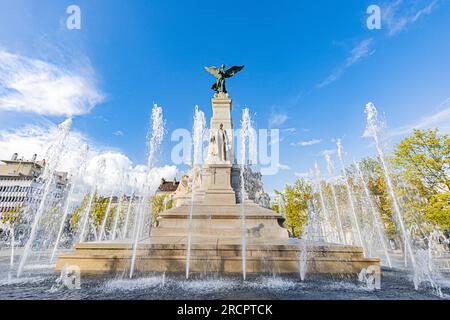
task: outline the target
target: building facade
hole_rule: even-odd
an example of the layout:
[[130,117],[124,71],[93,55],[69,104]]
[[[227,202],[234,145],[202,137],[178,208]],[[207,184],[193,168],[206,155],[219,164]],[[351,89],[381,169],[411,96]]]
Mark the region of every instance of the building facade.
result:
[[[0,160],[0,216],[4,213],[19,209],[29,205],[33,205],[40,202],[42,194],[42,187],[44,182],[41,177],[45,167],[45,160],[37,161],[35,154],[31,160],[19,159],[16,152],[10,160]],[[67,173],[61,172],[55,173],[55,185],[52,191],[53,201],[55,204],[63,199],[68,182]]]

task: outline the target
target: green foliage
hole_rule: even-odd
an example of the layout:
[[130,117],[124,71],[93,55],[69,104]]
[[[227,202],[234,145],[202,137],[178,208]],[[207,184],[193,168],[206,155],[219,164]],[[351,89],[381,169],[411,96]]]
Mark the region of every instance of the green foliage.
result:
[[0,219],[2,223],[7,224],[10,228],[14,228],[20,224],[22,217],[22,211],[23,211],[21,206],[16,206],[15,208],[2,214]]
[[279,205],[277,204],[273,204],[271,207],[271,209],[279,214],[281,213],[280,210]]
[[[106,214],[110,198],[108,197],[99,196],[95,193],[92,203],[91,209],[89,215],[92,220],[96,230],[99,230]],[[74,212],[71,219],[72,228],[77,230],[80,217],[84,214],[89,204],[90,194],[86,194],[81,204]],[[114,219],[117,209],[115,205],[111,203],[110,211],[107,219],[105,228],[110,227]]]
[[[450,232],[450,137],[435,130],[415,130],[413,135],[402,140],[396,148],[392,157],[385,159],[389,166],[394,189],[402,208],[402,213],[408,228],[414,230],[416,236],[418,232],[425,233],[436,227],[445,232]],[[399,236],[398,230],[394,217],[393,204],[389,193],[386,176],[379,158],[366,158],[359,162],[359,166],[370,193],[383,222],[386,233],[389,238],[395,240],[401,245],[402,240]],[[299,179],[292,185],[287,185],[284,191],[276,193],[283,197],[286,208],[286,225],[292,235],[297,236],[301,235],[303,226],[307,221],[307,200],[313,198],[311,185],[307,181]],[[336,216],[333,193],[335,193],[344,227],[347,231],[351,228],[351,222],[349,218],[348,196],[344,182],[340,181],[333,184],[322,182],[322,190],[332,224],[336,224]],[[360,223],[371,223],[372,218],[358,200],[365,198],[365,191],[355,164],[345,168],[350,186],[355,197],[356,211]],[[274,204],[272,209],[279,212],[278,204]]]
[[450,216],[449,211],[450,189],[450,137],[445,134],[441,134],[437,130],[415,130],[413,135],[402,140],[397,147],[393,161],[396,168],[397,179],[401,182],[401,187],[398,191],[402,198],[405,205],[405,216],[410,224],[422,225],[425,224],[431,224],[438,227],[444,231],[450,231]]
[[426,208],[425,215],[426,220],[432,222],[437,225],[443,230],[447,231],[450,230],[450,192],[446,192],[448,193],[443,193],[432,196]]
[[392,203],[388,191],[384,171],[378,159],[367,158],[362,160],[359,164],[364,179],[367,183],[370,192],[375,200],[374,202],[380,214],[386,233],[389,238],[396,238],[396,226],[394,218],[394,213],[392,207]]
[[309,182],[303,179],[299,179],[292,185],[286,185],[284,192],[275,191],[278,195],[282,196],[285,204],[286,210],[286,225],[288,229],[293,236],[298,237],[302,234],[302,229],[303,225],[307,223],[307,201],[313,199],[312,192],[312,188]]
[[[84,197],[82,202],[80,206],[75,209],[72,215],[71,220],[71,225],[73,230],[77,230],[78,228],[78,224],[80,220],[88,205],[90,199],[90,195],[88,192]],[[96,196],[97,195],[93,196],[96,197]]]
[[422,131],[420,130],[414,130],[414,135],[401,141],[395,153],[394,163],[398,166],[402,168],[403,178],[415,187],[420,192],[421,196],[430,197],[438,193],[446,192],[450,192],[450,136],[439,134],[438,129]]
[[[166,194],[155,195],[151,200],[152,216],[153,221],[157,221],[157,219],[160,213],[164,211],[164,199],[169,196]],[[167,209],[171,209],[173,205],[173,201],[170,197],[169,200],[167,204]]]
[[[108,206],[109,206],[110,198],[108,197],[103,197],[101,196],[96,198],[92,206],[91,211],[91,216],[93,219],[93,223],[97,231],[98,230],[99,230],[102,224],[106,214]],[[107,218],[106,223],[105,229],[109,227],[112,223],[114,215],[115,217],[116,207],[113,205],[110,206],[110,211]]]

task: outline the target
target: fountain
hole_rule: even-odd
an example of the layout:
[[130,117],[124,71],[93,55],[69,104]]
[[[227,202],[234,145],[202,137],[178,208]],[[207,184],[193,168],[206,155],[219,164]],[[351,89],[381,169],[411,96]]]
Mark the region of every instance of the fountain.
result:
[[[123,199],[125,195],[125,190],[124,192],[126,182],[129,180],[129,176],[125,174],[125,170],[123,170],[122,173],[122,181],[119,195],[119,199],[117,207],[117,212],[116,212],[111,233],[111,241],[114,241],[117,235],[119,224],[120,215],[122,211],[123,201]],[[124,177],[127,176],[127,178]]]
[[188,243],[186,257],[186,279],[189,279],[189,274],[190,260],[192,241],[192,221],[195,199],[196,188],[198,172],[200,169],[198,166],[202,164],[203,141],[203,137],[205,130],[206,126],[206,122],[204,113],[196,106],[195,111],[194,119],[193,136],[193,153],[194,153],[192,182],[191,187],[192,190],[191,195],[191,199],[189,215],[188,232]]
[[129,221],[130,221],[130,217],[131,211],[133,207],[133,202],[135,195],[135,187],[137,184],[137,183],[136,179],[135,179],[128,203],[126,215],[124,224],[121,230],[121,239],[123,240],[127,238]]
[[303,228],[302,239],[299,251],[299,274],[301,281],[305,281],[307,272],[308,264],[308,246],[310,243],[310,238],[313,233],[312,229],[313,225],[313,219],[311,207],[311,202],[309,198],[307,201],[307,214],[308,220],[307,224]]
[[361,170],[359,165],[355,160],[354,165],[357,171],[359,177],[363,186],[365,196],[367,201],[369,205],[369,210],[372,216],[373,221],[373,225],[374,225],[384,252],[385,258],[389,267],[392,268],[392,264],[388,250],[385,238],[385,233],[383,229],[382,223],[378,214],[375,208],[375,205],[369,191],[368,187]]
[[[57,259],[55,270],[63,271],[60,280],[74,267],[84,275],[100,275],[113,274],[121,278],[107,281],[107,277],[85,277],[83,283],[106,280],[106,288],[120,290],[155,284],[158,299],[170,289],[177,299],[180,293],[225,288],[249,288],[253,293],[264,286],[270,291],[277,285],[289,288],[289,298],[311,285],[307,294],[327,289],[327,284],[314,275],[333,275],[332,286],[339,287],[333,294],[343,297],[361,294],[361,290],[339,289],[343,278],[357,278],[368,289],[380,289],[381,260],[377,256],[383,257],[383,276],[396,284],[386,289],[391,297],[400,284],[412,292],[412,284],[404,281],[413,272],[414,286],[417,290],[422,282],[428,284],[436,295],[443,298],[446,292],[441,287],[441,270],[450,270],[448,247],[449,239],[439,230],[403,218],[405,201],[395,192],[400,188],[415,194],[392,177],[382,148],[376,107],[370,103],[366,105],[367,127],[365,136],[373,139],[381,165],[386,181],[397,229],[392,231],[386,207],[384,190],[382,197],[363,161],[346,167],[342,142],[337,140],[338,155],[343,171],[337,178],[331,154],[324,154],[329,175],[323,174],[316,162],[310,176],[307,195],[299,210],[307,212],[307,223],[302,225],[302,235],[298,238],[291,237],[285,227],[285,220],[295,215],[292,202],[286,202],[280,193],[278,200],[278,213],[270,209],[270,201],[264,191],[260,173],[252,171],[255,163],[257,142],[249,109],[243,108],[237,144],[235,142],[231,114],[233,102],[229,93],[223,91],[214,93],[206,159],[202,155],[206,125],[205,114],[196,106],[193,129],[193,164],[173,195],[164,195],[162,211],[154,220],[150,199],[155,193],[155,182],[162,178],[154,174],[158,150],[164,137],[163,109],[155,105],[152,110],[152,128],[148,138],[148,156],[146,170],[138,173],[125,168],[118,176],[121,181],[106,189],[106,160],[101,157],[91,177],[94,183],[83,184],[87,163],[87,147],[83,148],[64,197],[55,205],[49,206],[53,199],[54,174],[66,148],[71,121],[61,124],[47,156],[48,164],[42,177],[42,198],[38,204],[27,208],[26,245],[21,249],[21,235],[14,226],[2,225],[7,231],[7,259],[9,278],[14,269],[15,255],[22,254],[16,275],[21,276],[24,270],[40,269],[39,261],[30,261],[32,252],[52,264]],[[70,216],[79,190],[85,193],[75,223]],[[404,248],[391,248],[395,235],[399,231]],[[54,206],[59,210],[54,218],[50,214]],[[271,279],[260,276],[270,271]],[[73,249],[66,243],[72,237]],[[13,280],[26,282],[28,277]],[[42,222],[47,217],[53,221]],[[413,294],[423,294],[424,289]]]
[[409,253],[414,273],[414,284],[417,291],[419,284],[416,277],[417,273],[414,253],[412,247],[409,235],[406,229],[405,225],[398,201],[394,191],[394,188],[391,180],[389,171],[384,157],[384,153],[379,140],[379,129],[377,115],[377,111],[375,107],[372,103],[367,103],[365,111],[367,115],[367,128],[365,134],[366,137],[370,137],[374,139],[375,144],[378,154],[386,179],[389,194],[391,198],[393,205],[397,223],[399,224],[399,228],[405,243],[406,250],[405,251],[405,257],[407,253]]
[[70,185],[63,214],[57,237],[55,243],[50,260],[51,263],[53,263],[60,241],[63,231],[69,212],[70,206],[73,200],[73,194],[77,183],[80,183],[79,178],[80,180],[81,176],[86,169],[88,152],[90,151],[88,145],[83,145],[81,151],[80,158],[80,162],[79,160],[80,165],[78,169],[73,177],[72,184]]
[[360,223],[356,214],[354,199],[352,191],[350,185],[345,167],[343,156],[343,149],[342,144],[340,139],[337,140],[338,156],[341,163],[342,171],[345,182],[346,189],[347,191],[348,199],[350,206],[350,211],[352,219],[351,219],[354,229],[356,229],[357,240],[356,243],[364,248],[364,252],[367,252],[366,248],[361,235]]
[[[241,157],[240,180],[240,209],[241,231],[241,244],[242,266],[242,272],[243,280],[246,281],[247,267],[247,231],[246,227],[245,206],[245,202],[247,199],[246,186],[245,175],[245,171],[247,160],[246,154],[247,152],[247,146],[251,143],[250,139],[253,129],[251,124],[251,120],[248,108],[243,109],[241,124],[240,136],[241,142]],[[249,156],[255,156],[252,152],[249,147]]]
[[38,230],[41,217],[46,214],[47,214],[50,208],[48,204],[50,201],[51,194],[54,187],[54,182],[57,168],[60,164],[61,157],[72,125],[72,119],[69,119],[59,125],[57,134],[53,143],[47,152],[47,163],[42,174],[42,180],[43,182],[41,199],[37,211],[35,212],[30,234],[27,241],[22,255],[20,261],[17,273],[17,276],[20,277],[23,271],[25,264],[34,244]]
[[[132,254],[130,272],[130,277],[132,279],[135,268],[138,246],[138,241],[141,239],[146,213],[150,212],[147,199],[148,195],[153,194],[155,190],[152,190],[150,186],[152,177],[152,168],[154,167],[156,154],[163,139],[165,131],[164,130],[164,125],[163,110],[155,104],[153,107],[151,116],[152,124],[152,132],[149,141],[149,149],[147,167],[146,182],[142,191],[141,197],[141,201],[138,212],[137,211],[138,218],[135,230],[133,247],[132,248]],[[150,221],[149,228],[150,228],[149,233],[151,232],[152,224]]]
[[[157,226],[144,231],[150,210],[145,198],[153,192],[148,186],[156,150],[163,136],[161,109],[154,109],[153,122],[153,134],[150,144],[147,179],[143,186],[133,193],[130,199],[120,240],[110,241],[103,239],[97,242],[77,244],[73,253],[60,255],[55,269],[59,271],[67,264],[77,266],[83,274],[100,274],[128,271],[131,278],[135,272],[185,273],[186,278],[193,273],[204,272],[207,264],[208,271],[221,274],[241,273],[245,280],[249,274],[264,273],[268,265],[279,274],[299,274],[300,270],[298,253],[300,246],[307,243],[299,239],[290,239],[287,230],[282,227],[284,216],[257,204],[257,196],[248,194],[249,190],[255,193],[246,178],[254,179],[246,163],[246,150],[250,160],[254,161],[256,141],[248,109],[243,110],[241,137],[242,164],[238,164],[234,155],[233,123],[231,118],[232,100],[228,92],[217,92],[212,99],[213,114],[210,123],[210,133],[207,157],[203,163],[197,162],[189,175],[183,178],[173,198],[174,207],[159,214]],[[303,263],[309,274],[345,274],[355,276],[363,269],[371,266],[380,272],[380,259],[364,257],[362,247],[322,242],[308,234],[308,244],[304,251],[306,259]],[[199,154],[204,117],[200,111],[196,110],[194,130],[194,157]],[[131,240],[126,234],[133,210],[136,214]],[[132,205],[135,193],[139,195],[139,205]],[[159,125],[155,126],[156,118]]]
[[[335,187],[332,183],[331,187],[331,191],[335,208],[336,214],[336,222],[339,239],[339,243],[345,244],[346,243],[345,234],[343,228],[340,210],[339,205],[337,200]],[[329,154],[326,154],[325,157],[327,164],[327,168],[330,175],[334,175],[334,164]]]
[[[367,127],[364,136],[374,140],[379,159],[384,173],[390,198],[392,202],[396,220],[400,234],[404,240],[404,247],[405,268],[407,265],[407,257],[409,256],[411,263],[413,274],[413,281],[415,289],[418,290],[419,286],[423,281],[427,281],[431,286],[437,295],[441,297],[443,296],[441,289],[436,278],[436,273],[431,266],[433,259],[428,249],[417,248],[414,251],[414,246],[411,237],[411,230],[407,229],[403,216],[400,204],[394,189],[394,185],[392,179],[388,166],[386,162],[384,153],[379,136],[381,128],[378,118],[378,113],[376,108],[373,103],[369,102],[366,106],[365,111],[367,115]],[[432,241],[426,240],[428,248],[432,247]],[[431,232],[431,238],[433,233]]]
[[115,190],[113,191],[111,191],[111,193],[109,197],[108,198],[108,203],[105,215],[104,215],[100,228],[100,232],[97,240],[100,241],[102,241],[106,231],[106,224],[109,217],[114,196]]
[[321,212],[323,215],[323,225],[324,233],[326,240],[330,242],[339,243],[339,237],[334,237],[336,229],[337,231],[338,229],[332,225],[330,213],[328,210],[324,195],[322,183],[322,178],[319,166],[316,161],[314,171],[314,179],[313,179],[316,183],[319,194],[321,207]]

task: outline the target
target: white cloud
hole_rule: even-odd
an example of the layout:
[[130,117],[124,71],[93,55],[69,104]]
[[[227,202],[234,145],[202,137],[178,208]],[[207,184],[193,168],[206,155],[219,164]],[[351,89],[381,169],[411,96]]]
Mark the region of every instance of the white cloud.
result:
[[291,146],[299,146],[304,147],[316,145],[321,143],[323,141],[318,139],[314,139],[312,140],[304,141],[300,141],[296,143],[291,143]]
[[439,110],[420,119],[404,126],[399,127],[395,128],[389,130],[387,135],[390,137],[395,137],[404,135],[411,134],[414,129],[430,129],[439,128],[441,132],[450,133],[450,97],[440,104],[440,106],[436,109]]
[[87,113],[104,99],[102,94],[96,86],[95,75],[90,65],[83,66],[80,70],[68,70],[65,66],[60,66],[47,62],[10,53],[0,48],[0,110],[10,110],[20,112],[29,112],[43,115],[62,116],[73,116]]
[[343,75],[345,71],[356,63],[365,58],[373,54],[375,52],[371,48],[373,43],[373,39],[369,38],[361,41],[352,49],[349,56],[346,60],[345,64],[344,64],[338,68],[323,81],[317,86],[320,89],[325,87],[336,81]]
[[295,176],[299,178],[308,178],[310,176],[309,172],[295,172]]
[[[47,150],[57,131],[57,126],[48,121],[36,124],[28,124],[20,128],[12,130],[0,130],[0,159],[10,159],[13,153],[18,153],[19,157],[29,161],[35,153],[41,159],[45,158]],[[63,155],[63,160],[58,170],[69,171],[77,167],[76,158],[74,155],[82,144],[88,143],[88,138],[81,133],[76,131],[71,131],[66,143],[66,151]]]
[[[146,180],[147,174],[147,166],[143,165],[134,165],[128,157],[119,151],[112,150],[111,148],[100,146],[86,136],[79,132],[72,130],[65,145],[65,151],[62,155],[61,164],[57,170],[68,172],[73,175],[80,167],[80,147],[86,143],[91,147],[86,162],[86,172],[83,173],[82,179],[83,189],[86,191],[90,190],[94,184],[98,186],[100,193],[107,195],[113,192],[117,193],[124,182],[125,191],[129,192],[133,189],[133,185],[142,186]],[[29,125],[13,130],[0,130],[0,160],[10,159],[13,153],[17,153],[26,160],[29,160],[34,154],[38,154],[38,160],[45,158],[45,154],[49,146],[49,142],[53,140],[54,136],[57,131],[57,126],[50,122]],[[176,176],[177,172],[176,166],[154,167],[149,174],[150,190],[155,190],[159,185],[161,178],[172,179]],[[104,171],[102,172],[98,165],[102,162],[104,163]],[[123,172],[128,173],[128,178],[123,176]]]
[[124,136],[124,133],[120,130],[119,130],[115,132],[114,133],[115,136],[120,136],[120,137]]
[[290,118],[284,113],[279,113],[275,114],[272,114],[269,120],[269,128],[277,127],[282,125]]
[[430,14],[435,8],[440,0],[426,1],[427,5],[419,6],[420,1],[411,2],[409,1],[398,0],[394,2],[391,2],[382,8],[382,21],[386,24],[388,32],[388,36],[394,36],[407,28],[408,26],[413,24],[423,16]]
[[291,170],[291,167],[287,165],[279,163],[278,168],[281,170]]
[[336,154],[337,154],[337,149],[327,149],[322,151],[321,151],[319,155],[321,156],[330,155],[330,156]]
[[287,133],[289,134],[293,134],[297,132],[297,129],[295,128],[285,128],[287,129],[283,129],[282,131]]
[[[151,169],[149,174],[146,165],[138,165],[134,166],[131,160],[124,154],[117,152],[105,152],[95,156],[89,160],[84,181],[89,187],[95,185],[100,193],[107,195],[112,193],[117,194],[122,188],[128,194],[137,189],[141,189],[147,182],[151,185],[147,186],[151,192],[156,191],[162,178],[170,180],[177,176],[177,170],[176,166],[172,166],[156,167]],[[104,165],[104,169],[100,168]],[[147,173],[149,177],[147,180]]]

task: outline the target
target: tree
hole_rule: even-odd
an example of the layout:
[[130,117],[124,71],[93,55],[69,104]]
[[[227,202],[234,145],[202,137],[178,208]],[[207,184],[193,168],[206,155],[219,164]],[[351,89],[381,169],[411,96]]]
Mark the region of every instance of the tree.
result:
[[[88,213],[92,220],[95,230],[99,231],[105,216],[110,201],[110,197],[97,196],[96,192],[93,197],[91,209],[89,213]],[[81,204],[74,212],[71,219],[72,227],[75,231],[78,227],[79,220],[85,212],[88,206],[91,196],[90,194],[86,194]],[[108,229],[112,223],[117,210],[116,206],[111,205],[109,214],[106,222],[105,229]]]
[[159,217],[159,214],[165,210],[165,206],[164,202],[167,197],[168,200],[167,205],[167,209],[171,209],[173,205],[173,202],[171,198],[166,194],[162,194],[158,195],[155,195],[151,200],[152,216],[152,220],[153,222],[157,222],[157,218]]
[[374,202],[380,215],[382,221],[387,235],[389,238],[394,239],[397,237],[397,232],[396,225],[392,208],[392,202],[388,192],[385,174],[379,160],[371,158],[367,158],[362,160],[359,164],[362,173],[371,194],[375,198]]
[[395,153],[394,163],[402,168],[403,178],[416,187],[421,195],[428,198],[440,193],[450,193],[450,136],[439,134],[438,129],[422,131],[420,130],[415,130],[413,136],[406,138],[400,142]]
[[105,231],[111,224],[117,208],[110,204],[111,199],[108,197],[99,196],[101,197],[96,198],[92,206],[91,215],[93,218],[93,223],[97,231],[99,231],[104,219],[107,212],[108,206],[110,206],[110,210],[106,222]]
[[[80,220],[88,205],[91,196],[88,192],[84,197],[81,204],[75,209],[72,215],[71,220],[71,226],[73,230],[77,230],[78,228],[78,224]],[[94,198],[96,197],[96,194],[95,193]]]
[[400,192],[405,199],[406,216],[410,223],[420,224],[429,223],[445,231],[450,231],[450,216],[449,212],[450,188],[450,137],[446,134],[440,134],[437,128],[434,130],[415,130],[413,135],[402,140],[396,149],[393,161],[396,167],[397,173],[399,180],[403,182]]
[[0,221],[5,224],[9,226],[9,228],[13,229],[21,223],[22,217],[22,208],[21,206],[17,206],[12,209],[3,213],[1,216]]
[[299,179],[292,185],[286,185],[284,192],[274,191],[283,198],[285,204],[286,214],[286,224],[289,231],[293,236],[297,237],[301,236],[302,232],[302,228],[307,222],[307,207],[308,209],[307,201],[313,199],[312,191],[312,187],[310,183],[303,179]]

